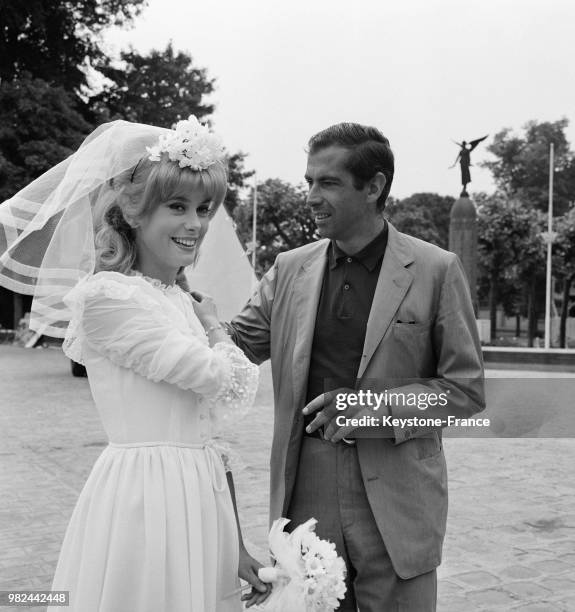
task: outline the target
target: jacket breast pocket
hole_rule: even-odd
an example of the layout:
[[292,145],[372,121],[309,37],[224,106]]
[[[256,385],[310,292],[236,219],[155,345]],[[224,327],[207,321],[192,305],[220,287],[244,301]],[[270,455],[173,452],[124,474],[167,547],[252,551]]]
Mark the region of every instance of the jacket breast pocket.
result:
[[394,323],[392,327],[392,334],[396,342],[408,349],[417,351],[431,342],[432,321],[422,323]]
[[433,324],[431,320],[423,323],[398,322],[394,323],[391,330],[392,346],[396,368],[405,378],[421,376],[429,376],[435,362],[433,355],[432,334]]
[[433,321],[416,322],[399,320],[393,323],[393,333],[401,337],[403,335],[408,336],[417,336],[423,334],[427,334],[430,332]]

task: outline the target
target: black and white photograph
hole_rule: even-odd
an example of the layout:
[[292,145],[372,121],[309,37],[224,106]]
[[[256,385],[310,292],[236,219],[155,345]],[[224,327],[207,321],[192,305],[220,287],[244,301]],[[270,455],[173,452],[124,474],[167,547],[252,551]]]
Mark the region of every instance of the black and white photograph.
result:
[[139,612],[573,612],[575,608],[575,244],[575,4],[567,0],[409,0],[405,2],[322,0],[197,2],[193,0],[0,0],[0,611]]

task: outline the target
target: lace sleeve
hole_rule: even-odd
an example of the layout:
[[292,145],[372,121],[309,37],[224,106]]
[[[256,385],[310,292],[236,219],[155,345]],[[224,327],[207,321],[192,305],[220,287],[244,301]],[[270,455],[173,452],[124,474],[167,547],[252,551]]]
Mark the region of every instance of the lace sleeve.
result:
[[250,362],[239,348],[230,343],[221,342],[214,345],[213,350],[226,364],[226,370],[221,387],[216,394],[208,398],[210,402],[210,411],[213,423],[218,429],[226,426],[231,418],[235,419],[243,417],[253,404],[258,385],[259,377],[258,367]]

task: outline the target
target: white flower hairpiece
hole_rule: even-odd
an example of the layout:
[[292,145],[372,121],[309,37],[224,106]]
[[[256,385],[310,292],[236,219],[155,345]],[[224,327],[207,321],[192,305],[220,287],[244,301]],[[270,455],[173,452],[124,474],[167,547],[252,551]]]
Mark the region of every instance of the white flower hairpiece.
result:
[[170,160],[178,163],[180,168],[188,167],[194,170],[203,170],[225,157],[225,151],[220,137],[209,131],[208,127],[199,123],[198,119],[194,115],[190,115],[188,119],[179,121],[174,129],[169,134],[161,135],[157,145],[150,147],[146,147],[151,161],[160,161],[162,153],[167,153]]

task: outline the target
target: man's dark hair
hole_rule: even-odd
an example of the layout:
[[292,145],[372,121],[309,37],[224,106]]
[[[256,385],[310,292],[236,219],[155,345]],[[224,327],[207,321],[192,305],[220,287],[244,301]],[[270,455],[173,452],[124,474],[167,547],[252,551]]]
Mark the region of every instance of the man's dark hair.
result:
[[346,169],[352,174],[354,187],[359,190],[379,172],[383,173],[386,179],[386,184],[377,202],[378,211],[383,211],[391,188],[394,172],[394,157],[388,140],[377,128],[354,123],[343,122],[329,127],[311,137],[308,143],[308,153],[312,154],[331,146],[339,146],[345,148],[349,151],[345,164]]

